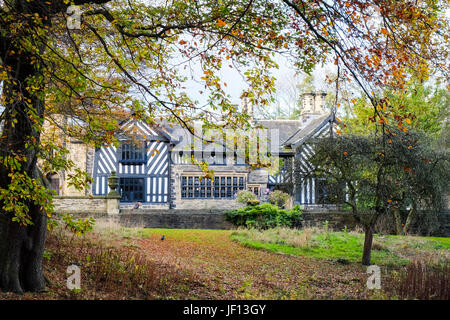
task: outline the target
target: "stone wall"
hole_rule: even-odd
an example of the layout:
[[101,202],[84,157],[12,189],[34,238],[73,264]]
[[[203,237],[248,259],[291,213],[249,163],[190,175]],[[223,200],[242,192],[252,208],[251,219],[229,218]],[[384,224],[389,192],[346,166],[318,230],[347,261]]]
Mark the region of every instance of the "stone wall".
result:
[[[56,212],[61,213],[72,213],[76,215],[85,217],[89,216],[93,216],[97,219],[111,218],[117,221],[123,226],[132,227],[161,228],[231,229],[235,228],[232,224],[225,220],[225,214],[226,210],[220,210],[212,208],[206,209],[201,207],[193,209],[168,209],[168,205],[155,208],[141,208],[137,209],[127,208],[121,208],[119,214],[111,214],[116,212],[112,212],[111,207],[119,208],[119,198],[97,197],[55,197],[54,202]],[[327,220],[330,230],[340,231],[345,228],[351,230],[358,226],[350,212],[342,211],[306,210],[302,214],[303,220],[300,227],[323,227],[323,223]],[[414,225],[412,231],[417,234],[450,237],[450,212],[446,211],[436,217],[435,226],[430,231],[424,231],[425,225],[422,218],[419,217],[420,225]],[[395,231],[392,227],[394,223],[388,219],[380,222],[377,226],[377,232],[389,233]]]
[[80,191],[73,187],[68,185],[68,181],[67,176],[75,172],[75,169],[78,168],[89,173],[92,177],[92,164],[87,162],[93,160],[93,148],[79,141],[70,138],[66,146],[69,152],[67,158],[75,163],[75,167],[69,171],[63,173],[63,180],[61,184],[62,189],[61,190],[60,195],[65,196],[84,196],[91,193],[90,191],[90,187],[86,190]]
[[53,201],[55,212],[60,213],[94,213],[92,214],[101,213],[106,213],[106,197],[95,197],[91,198],[87,196],[61,196],[59,197],[54,197]]
[[166,210],[170,209],[169,204],[170,203],[157,203],[151,204],[147,203],[143,203],[139,205],[139,208],[135,208],[136,203],[120,203],[120,209],[121,213],[131,211],[134,213],[139,213],[145,210]]
[[232,229],[235,227],[232,224],[225,220],[225,215],[223,211],[212,212],[204,210],[169,210],[163,211],[159,210],[157,211],[141,213],[119,214],[113,218],[123,226],[130,227],[159,228],[192,229]]
[[61,213],[82,214],[86,215],[105,214],[119,214],[119,203],[120,199],[119,197],[109,196],[105,197],[101,196],[56,196],[53,200],[54,209],[56,213]]
[[354,218],[349,212],[341,211],[323,212],[325,211],[304,211],[302,215],[303,220],[302,223],[302,227],[323,227],[323,222],[328,221],[329,228],[338,231],[342,230],[346,227],[350,230],[356,228],[357,224]]

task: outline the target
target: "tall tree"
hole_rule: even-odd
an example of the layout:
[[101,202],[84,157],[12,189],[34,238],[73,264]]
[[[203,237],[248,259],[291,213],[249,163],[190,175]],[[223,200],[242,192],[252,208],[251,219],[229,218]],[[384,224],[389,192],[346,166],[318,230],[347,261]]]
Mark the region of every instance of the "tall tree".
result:
[[[225,85],[215,74],[223,65],[240,68],[249,84],[249,90],[244,93],[252,103],[265,103],[266,92],[271,90],[273,81],[267,72],[274,65],[268,53],[282,47],[284,40],[278,36],[288,19],[280,13],[280,7],[263,1],[248,0],[238,4],[233,1],[198,1],[142,2],[94,0],[59,1],[5,0],[0,3],[0,75],[3,82],[2,101],[4,108],[1,117],[3,128],[0,145],[0,289],[17,292],[43,290],[45,286],[42,270],[42,261],[48,216],[52,213],[51,196],[45,186],[37,165],[39,158],[43,163],[42,167],[51,170],[70,166],[58,153],[64,148],[56,142],[40,140],[44,119],[53,122],[70,135],[97,146],[103,143],[116,143],[113,133],[118,127],[117,113],[133,113],[135,117],[151,122],[163,118],[181,123],[190,129],[189,121],[196,116],[198,108],[192,96],[188,96],[185,86],[189,75],[187,67],[195,63],[200,64],[203,72],[198,78],[205,84],[205,94],[209,95],[210,112],[219,108],[220,114],[228,114],[229,126],[245,122],[231,104],[223,89]],[[56,114],[70,115],[70,123],[58,123]],[[82,181],[74,176],[75,183],[82,187]],[[67,12],[72,12],[69,22]],[[79,23],[79,29],[71,29]]]
[[[450,92],[438,82],[426,81],[420,81],[417,79],[412,79],[412,81],[405,86],[404,90],[395,90],[391,88],[387,88],[378,94],[387,101],[391,109],[390,113],[386,112],[384,116],[388,123],[396,123],[395,116],[403,118],[403,123],[413,130],[425,133],[436,138],[449,125],[445,120],[449,117],[450,107]],[[355,95],[342,103],[344,107],[348,112],[341,120],[347,125],[342,131],[346,133],[355,133],[366,134],[374,131],[376,125],[373,120],[373,110],[367,98],[362,93],[359,96]]]
[[310,159],[312,168],[308,175],[318,178],[324,178],[328,181],[326,203],[344,203],[348,205],[354,218],[364,228],[365,236],[362,258],[362,264],[370,265],[372,244],[375,224],[380,216],[397,214],[401,211],[410,211],[403,228],[408,230],[414,217],[418,211],[428,210],[430,217],[435,216],[443,209],[443,200],[442,195],[449,191],[448,181],[450,176],[447,168],[450,164],[450,155],[448,150],[435,150],[429,140],[422,134],[397,130],[394,135],[382,149],[383,137],[373,135],[348,135],[319,139],[312,143],[315,153]]
[[[301,70],[310,71],[316,64],[334,60],[338,67],[339,79],[343,77],[353,78],[370,98],[379,120],[384,112],[370,91],[388,83],[402,87],[407,69],[417,70],[421,77],[428,75],[430,62],[439,65],[446,72],[445,60],[448,23],[442,19],[441,2],[436,0],[398,2],[393,0],[374,1],[346,0],[325,1],[317,0],[246,0],[242,1],[214,0],[126,1],[122,0],[1,0],[0,5],[0,78],[3,82],[1,104],[5,107],[0,117],[4,125],[0,139],[0,286],[3,290],[18,292],[43,290],[42,261],[47,217],[52,213],[51,196],[45,187],[37,165],[39,158],[47,169],[71,166],[55,154],[65,149],[56,143],[40,140],[44,119],[53,122],[70,135],[96,146],[106,143],[118,143],[113,133],[118,127],[117,115],[132,114],[137,118],[152,122],[164,118],[191,128],[191,120],[199,118],[199,110],[212,115],[204,118],[207,126],[218,127],[217,115],[226,120],[225,126],[241,127],[247,123],[247,116],[239,114],[226,92],[226,86],[217,75],[222,68],[237,68],[249,85],[242,93],[251,103],[266,105],[275,81],[270,74],[274,51],[290,54]],[[199,106],[186,84],[191,77],[203,84],[208,98],[205,106]],[[56,123],[55,114],[67,114],[71,119],[65,124]],[[82,171],[74,176],[74,183],[82,187],[84,177]],[[194,65],[200,65],[201,74],[193,74]],[[67,25],[68,12],[72,14]]]

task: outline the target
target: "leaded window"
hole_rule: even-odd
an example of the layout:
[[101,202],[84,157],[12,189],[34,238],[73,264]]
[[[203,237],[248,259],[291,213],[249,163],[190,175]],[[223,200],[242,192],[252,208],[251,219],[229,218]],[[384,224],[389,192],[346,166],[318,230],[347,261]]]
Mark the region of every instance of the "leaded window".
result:
[[120,192],[121,196],[121,201],[126,202],[134,202],[138,201],[140,202],[144,202],[144,178],[120,178],[119,183]]
[[138,145],[131,143],[124,143],[121,147],[121,156],[120,160],[122,163],[129,164],[140,164],[145,163],[146,159],[145,154],[146,156],[145,147],[145,143],[142,143],[142,145]]
[[238,191],[245,189],[244,177],[218,176],[214,177],[214,179],[206,178],[202,178],[198,176],[181,176],[181,198],[185,199],[194,198],[214,198],[218,199],[223,198],[234,198]]

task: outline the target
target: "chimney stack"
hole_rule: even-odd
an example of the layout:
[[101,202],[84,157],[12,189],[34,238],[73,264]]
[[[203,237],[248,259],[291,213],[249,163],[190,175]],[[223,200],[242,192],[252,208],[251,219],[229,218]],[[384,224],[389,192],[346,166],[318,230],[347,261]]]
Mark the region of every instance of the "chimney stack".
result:
[[325,92],[319,91],[315,94],[315,107],[314,109],[316,114],[324,114],[325,110],[324,108],[325,106],[325,98],[327,94]]
[[309,92],[311,93],[306,93],[302,94],[302,108],[301,113],[302,115],[314,113],[314,100],[315,93]]
[[247,114],[249,116],[250,120],[253,120],[253,105],[250,103],[248,103],[248,99],[247,97],[243,97],[241,101],[241,109],[243,114]]
[[325,98],[327,94],[324,92],[318,91],[320,92],[314,92],[304,93],[302,96],[302,106],[301,115],[321,115],[325,113],[325,108],[324,110],[325,102]]

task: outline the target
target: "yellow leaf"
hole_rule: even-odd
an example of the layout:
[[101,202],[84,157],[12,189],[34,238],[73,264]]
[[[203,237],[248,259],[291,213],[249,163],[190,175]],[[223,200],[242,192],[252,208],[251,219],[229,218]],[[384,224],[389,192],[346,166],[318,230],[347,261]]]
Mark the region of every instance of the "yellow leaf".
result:
[[411,124],[411,120],[412,119],[406,118],[404,119],[406,123]]

